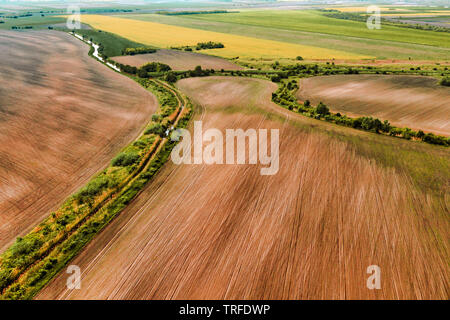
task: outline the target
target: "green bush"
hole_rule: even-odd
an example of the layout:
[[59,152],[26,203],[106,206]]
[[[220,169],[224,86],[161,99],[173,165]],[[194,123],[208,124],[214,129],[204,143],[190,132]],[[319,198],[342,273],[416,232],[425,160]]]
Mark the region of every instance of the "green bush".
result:
[[139,154],[132,152],[123,152],[118,155],[112,160],[112,165],[115,166],[121,167],[125,167],[133,165],[138,162],[140,158]]
[[321,102],[320,102],[316,108],[316,110],[317,114],[322,115],[324,116],[330,114],[329,109],[326,105]]
[[150,125],[145,132],[145,134],[156,134],[161,136],[163,135],[165,130],[163,126],[159,123],[154,123]]
[[450,86],[450,77],[448,76],[446,77],[445,77],[440,80],[440,84],[444,86]]
[[88,199],[92,199],[93,198],[107,189],[115,186],[116,184],[111,177],[102,174],[91,181],[84,187],[75,195],[75,199],[79,202],[84,202]]

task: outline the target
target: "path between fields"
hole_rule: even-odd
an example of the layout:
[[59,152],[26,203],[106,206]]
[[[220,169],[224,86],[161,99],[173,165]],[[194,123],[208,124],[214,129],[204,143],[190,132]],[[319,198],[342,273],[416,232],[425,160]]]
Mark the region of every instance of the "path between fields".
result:
[[[298,116],[292,113],[278,121],[271,120],[273,107],[282,115],[288,112],[270,102],[270,95],[276,88],[274,84],[263,80],[244,78],[211,77],[184,79],[177,85],[203,108],[195,120],[202,119],[204,129],[251,128],[280,128],[280,172],[273,176],[260,176],[260,165],[174,165],[170,160],[133,202],[70,263],[80,266],[82,273],[82,290],[66,291],[66,275],[63,271],[38,295],[37,299],[368,299],[447,298],[448,272],[446,250],[439,247],[429,229],[443,236],[447,225],[428,202],[426,195],[416,194],[406,178],[356,155],[347,144],[328,137],[293,127],[289,123]],[[366,268],[375,263],[383,270],[383,286],[381,290],[368,290]],[[302,117],[307,124],[322,124]],[[262,108],[263,112],[251,111],[252,107]],[[425,216],[428,224],[422,224]]]

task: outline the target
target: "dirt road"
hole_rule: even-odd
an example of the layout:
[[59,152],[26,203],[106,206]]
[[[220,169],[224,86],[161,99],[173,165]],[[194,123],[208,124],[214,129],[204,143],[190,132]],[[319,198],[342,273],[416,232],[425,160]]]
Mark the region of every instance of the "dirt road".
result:
[[61,204],[63,200],[87,182],[91,176],[106,166],[118,151],[139,134],[157,106],[156,99],[151,94],[131,80],[112,71],[88,56],[89,47],[73,37],[61,32],[49,31],[14,32],[2,31],[0,35],[0,48],[2,55],[0,62],[0,76],[0,250],[5,249],[16,237],[26,233]]

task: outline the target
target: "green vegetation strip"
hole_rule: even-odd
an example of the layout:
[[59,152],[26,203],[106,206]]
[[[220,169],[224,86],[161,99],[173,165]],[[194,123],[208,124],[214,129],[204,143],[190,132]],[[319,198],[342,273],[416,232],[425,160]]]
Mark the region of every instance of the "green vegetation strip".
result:
[[146,79],[134,79],[155,94],[160,104],[159,111],[152,116],[152,120],[143,134],[112,160],[111,165],[96,176],[84,187],[65,201],[63,205],[23,238],[19,237],[14,244],[0,256],[0,299],[31,299],[101,230],[137,195],[167,160],[176,142],[172,142],[165,137],[166,131],[172,126],[179,128],[186,126],[192,113],[192,106],[188,99],[161,81]]
[[[80,35],[85,39],[100,45],[99,52],[102,57],[106,59],[109,57],[120,56],[126,54],[131,54],[134,48],[134,53],[144,53],[139,51],[150,51],[145,53],[156,52],[156,48],[151,48],[143,44],[135,42],[111,33],[99,30],[77,29],[76,33]],[[130,53],[126,53],[128,49]]]
[[422,130],[414,131],[409,128],[398,128],[390,124],[388,120],[382,121],[376,118],[370,117],[364,117],[352,118],[340,113],[331,113],[326,105],[321,102],[314,108],[307,99],[304,104],[299,104],[294,92],[298,89],[297,78],[289,81],[282,81],[277,91],[272,94],[272,101],[285,108],[290,110],[318,120],[323,120],[337,124],[361,130],[372,132],[379,134],[385,134],[394,137],[398,137],[409,140],[413,139],[432,144],[441,145],[446,147],[450,146],[450,137],[439,136],[432,133],[424,133]]

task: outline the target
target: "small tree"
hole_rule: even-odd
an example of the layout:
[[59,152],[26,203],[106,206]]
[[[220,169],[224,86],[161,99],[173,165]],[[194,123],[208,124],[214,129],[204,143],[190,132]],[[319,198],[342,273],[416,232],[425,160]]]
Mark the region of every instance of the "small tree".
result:
[[168,72],[165,78],[166,81],[171,83],[175,83],[178,80],[177,77],[174,72]]
[[316,109],[316,112],[320,115],[324,115],[322,116],[329,114],[329,109],[326,105],[321,102],[320,102]]
[[446,86],[450,86],[450,77],[447,76],[447,77],[442,78],[440,82],[441,85]]

